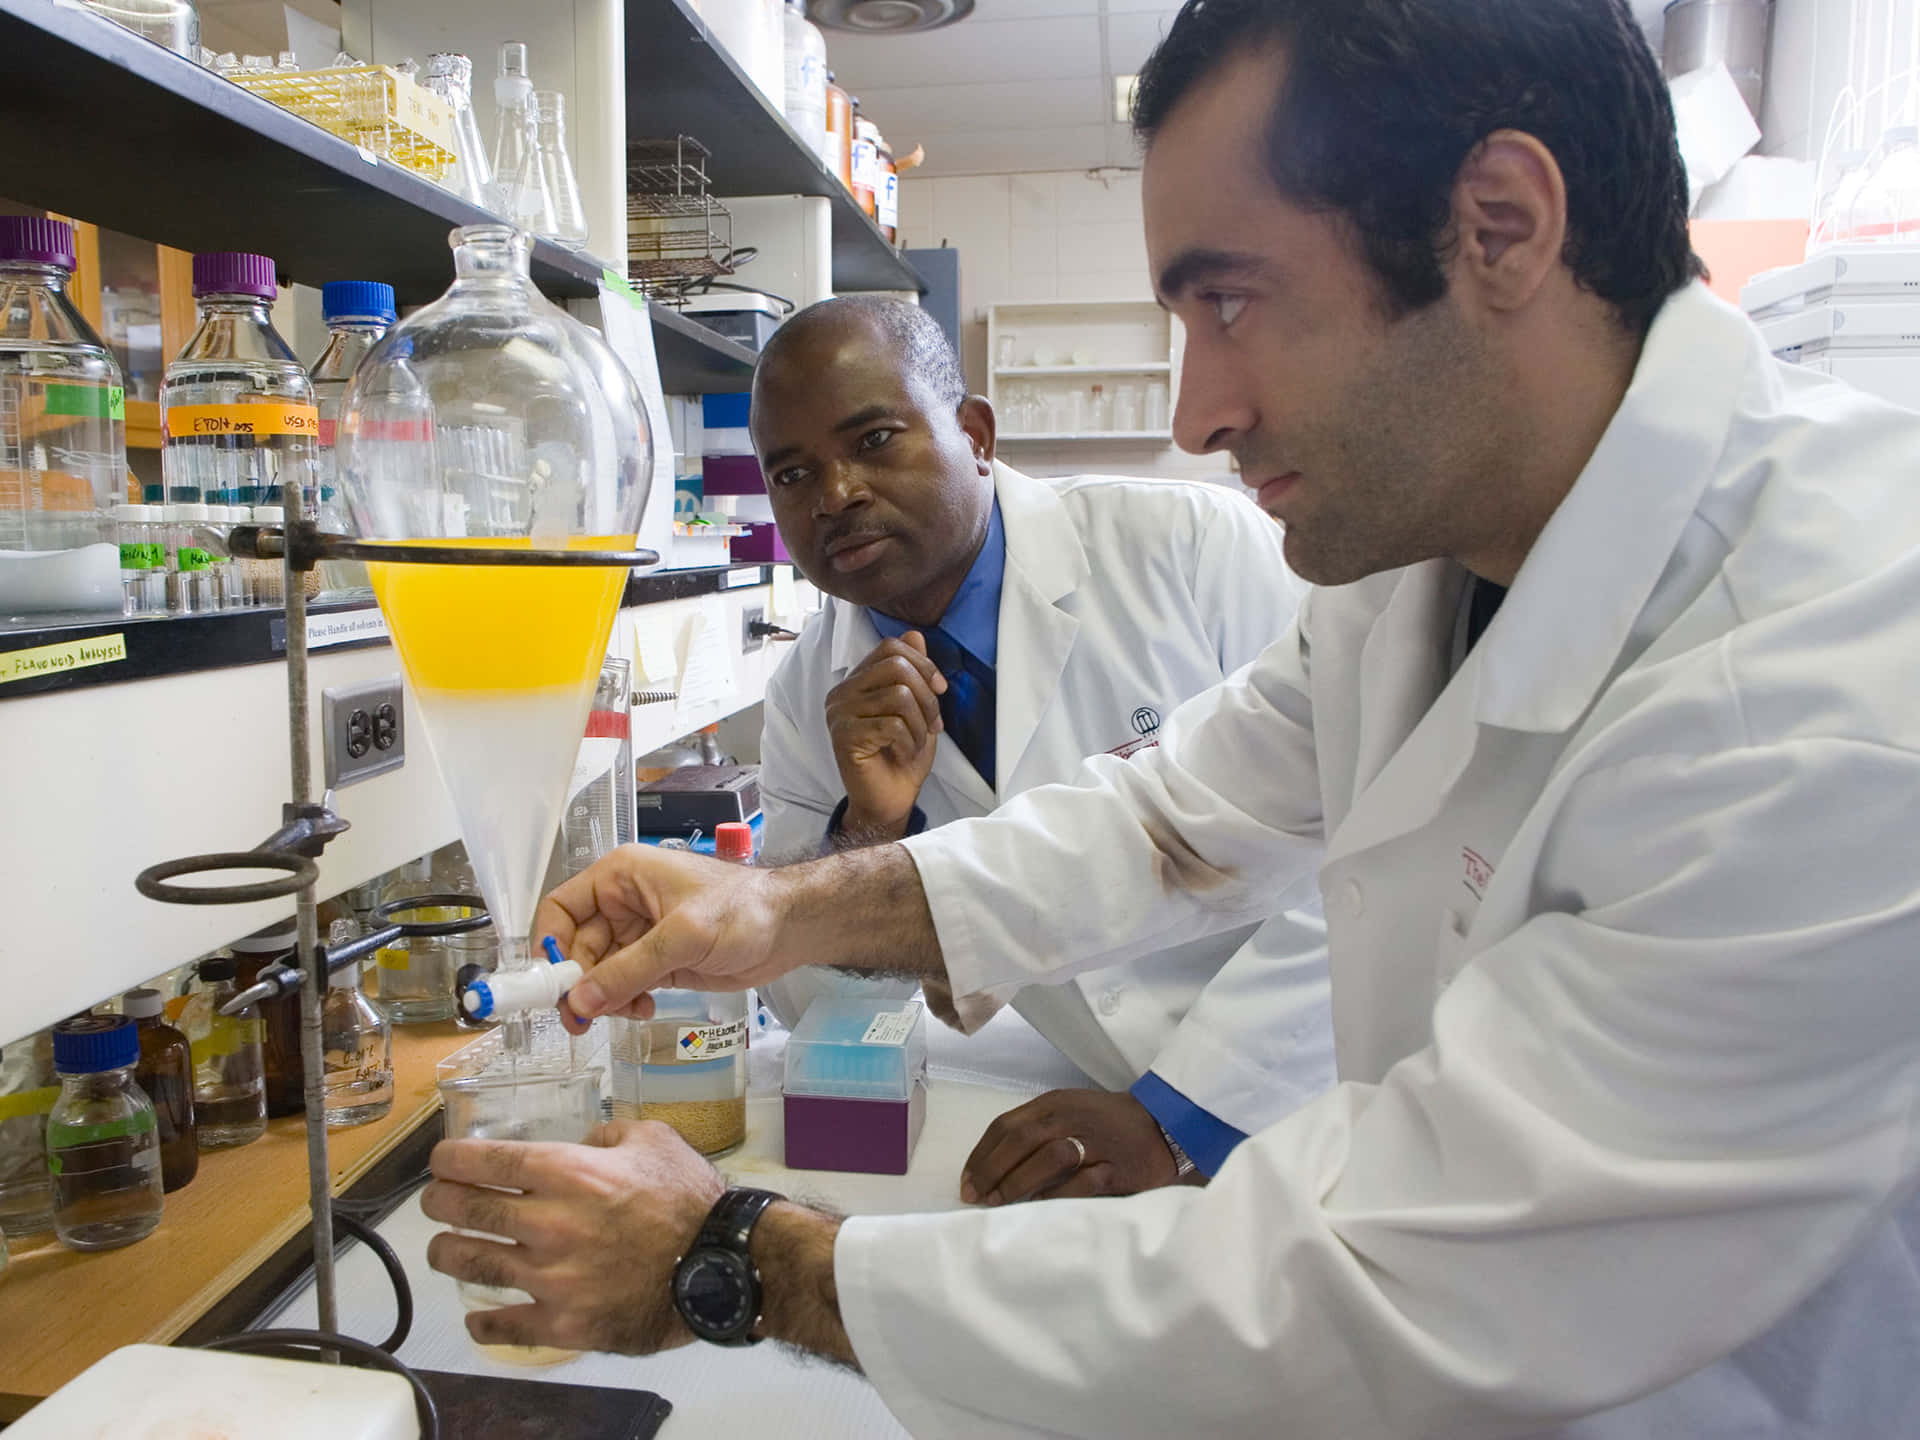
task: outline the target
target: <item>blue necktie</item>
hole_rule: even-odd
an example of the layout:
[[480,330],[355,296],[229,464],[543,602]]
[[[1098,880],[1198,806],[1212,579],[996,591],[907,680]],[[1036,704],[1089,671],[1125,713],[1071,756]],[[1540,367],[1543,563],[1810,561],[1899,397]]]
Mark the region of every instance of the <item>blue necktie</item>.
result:
[[947,679],[948,688],[938,699],[945,729],[990,788],[996,784],[995,755],[995,713],[996,699],[994,671],[967,651],[937,625],[923,631],[930,659]]

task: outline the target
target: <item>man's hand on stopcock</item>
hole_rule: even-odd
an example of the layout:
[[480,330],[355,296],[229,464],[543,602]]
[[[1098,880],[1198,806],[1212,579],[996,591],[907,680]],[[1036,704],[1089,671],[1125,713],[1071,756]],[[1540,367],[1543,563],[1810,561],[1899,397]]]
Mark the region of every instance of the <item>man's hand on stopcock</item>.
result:
[[[570,992],[560,1014],[575,1034],[600,1013],[649,1018],[654,1007],[647,991],[661,987],[735,991],[779,977],[794,966],[773,957],[772,941],[778,922],[768,871],[723,862],[682,850],[627,844],[559,886],[540,903],[532,934],[556,937],[563,955],[588,970],[588,976]],[[596,979],[596,971],[611,962],[613,969]]]
[[1025,1200],[1131,1194],[1176,1182],[1177,1165],[1155,1118],[1130,1094],[1076,1089],[1051,1091],[994,1119],[974,1148],[962,1169],[961,1196],[966,1202],[996,1205]]
[[843,824],[847,832],[875,839],[897,839],[905,834],[918,795],[932,767],[942,722],[938,698],[948,682],[927,656],[924,636],[911,630],[901,637],[885,639],[826,696],[825,717],[837,767],[849,801]]
[[533,1303],[470,1312],[465,1320],[471,1337],[482,1343],[648,1354],[692,1341],[671,1300],[671,1275],[677,1259],[689,1249],[708,1212],[726,1188],[721,1175],[667,1126],[654,1122],[617,1121],[599,1128],[581,1145],[475,1140],[443,1140],[432,1152],[433,1181],[422,1195],[422,1210],[432,1220],[513,1242],[442,1232],[427,1247],[431,1266],[460,1281],[524,1291]]

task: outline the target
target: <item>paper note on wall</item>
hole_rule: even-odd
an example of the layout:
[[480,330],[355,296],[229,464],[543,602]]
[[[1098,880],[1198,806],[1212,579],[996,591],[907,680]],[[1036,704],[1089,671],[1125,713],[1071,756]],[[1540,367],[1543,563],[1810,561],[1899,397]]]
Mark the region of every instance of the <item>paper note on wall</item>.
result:
[[671,559],[674,494],[674,462],[673,445],[647,303],[613,272],[606,271],[598,295],[603,334],[630,371],[640,390],[652,438],[653,454],[648,498],[636,545],[658,552],[664,563]]
[[710,595],[701,599],[699,611],[686,622],[678,686],[678,720],[689,726],[702,725],[720,719],[739,690],[734,668],[735,645],[730,642],[727,605],[724,596]]
[[674,690],[678,685],[679,669],[675,632],[665,615],[643,609],[633,616],[635,674],[633,683],[636,690]]
[[774,617],[783,622],[797,619],[801,615],[793,567],[789,565],[775,565],[773,571],[771,601],[771,612]]

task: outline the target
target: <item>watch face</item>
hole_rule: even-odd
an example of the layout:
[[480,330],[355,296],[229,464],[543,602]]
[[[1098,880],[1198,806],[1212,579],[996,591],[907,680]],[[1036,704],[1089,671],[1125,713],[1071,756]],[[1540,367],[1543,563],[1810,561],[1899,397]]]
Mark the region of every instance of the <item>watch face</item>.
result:
[[700,1249],[690,1254],[674,1274],[674,1291],[677,1305],[688,1324],[701,1338],[738,1338],[745,1335],[754,1320],[752,1287],[746,1261],[728,1250]]

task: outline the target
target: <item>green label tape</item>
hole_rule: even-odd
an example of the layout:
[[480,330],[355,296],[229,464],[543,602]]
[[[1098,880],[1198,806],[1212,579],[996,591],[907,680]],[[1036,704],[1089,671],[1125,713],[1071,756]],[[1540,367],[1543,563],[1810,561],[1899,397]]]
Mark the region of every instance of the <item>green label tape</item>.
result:
[[124,421],[124,390],[120,387],[80,384],[50,384],[45,389],[45,411],[49,416],[86,417]]

